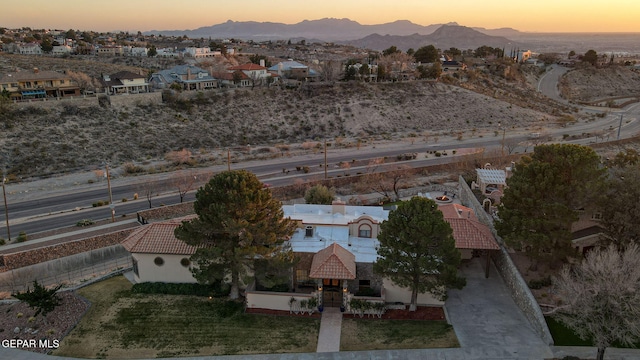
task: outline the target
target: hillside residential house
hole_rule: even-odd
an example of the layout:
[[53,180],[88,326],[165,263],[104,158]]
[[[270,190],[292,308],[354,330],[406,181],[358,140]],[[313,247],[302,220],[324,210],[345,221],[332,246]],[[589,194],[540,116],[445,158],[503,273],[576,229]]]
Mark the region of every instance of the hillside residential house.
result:
[[187,47],[184,51],[184,55],[189,57],[196,58],[209,58],[214,57],[216,53],[220,56],[220,52],[210,51],[212,50],[208,47],[199,48],[197,47]]
[[149,85],[144,76],[128,71],[123,71],[109,75],[105,75],[100,79],[100,83],[105,93],[112,95],[121,94],[145,93],[149,91]]
[[80,91],[79,86],[72,81],[70,77],[62,73],[54,71],[40,71],[37,67],[30,71],[22,71],[5,74],[0,77],[0,91],[9,91],[11,100],[24,100],[44,98],[57,98],[80,95]]
[[251,86],[252,80],[243,72],[238,70],[234,72],[216,72],[212,74],[219,82],[220,86],[227,87],[246,87]]
[[[317,296],[326,307],[342,307],[354,296],[365,295],[376,301],[410,303],[411,291],[373,273],[373,264],[376,260],[379,243],[377,239],[381,223],[388,219],[389,211],[377,206],[348,206],[339,200],[330,205],[295,204],[283,206],[284,216],[296,221],[298,226],[288,243],[298,260],[292,272],[290,287],[294,293],[274,293],[262,290],[258,284],[250,284],[246,291],[248,307],[267,308],[282,310],[289,308],[287,302],[292,295]],[[174,237],[173,231],[185,218],[149,224],[133,232],[122,244],[132,254],[136,281],[195,282],[189,268],[189,258],[196,250]],[[443,214],[452,227],[456,245],[461,250],[464,258],[471,258],[476,252],[497,250],[498,246],[487,227],[479,223],[471,209],[455,204],[442,205]],[[443,305],[441,301],[427,293],[418,295],[418,305]]]
[[33,42],[31,43],[18,45],[18,53],[24,55],[42,55],[43,53],[42,49],[39,43]]
[[292,79],[300,81],[309,80],[317,78],[318,74],[307,66],[303,64],[296,61],[290,60],[286,60],[288,61],[281,62],[268,68],[268,71],[276,74],[280,77],[287,79]]
[[227,72],[233,73],[237,71],[240,71],[246,75],[252,85],[258,85],[267,80],[271,75],[267,70],[267,68],[263,66],[251,63],[235,66],[227,68]]
[[124,54],[124,49],[122,46],[112,45],[108,45],[106,46],[102,46],[97,48],[97,52],[96,52],[98,56],[112,57],[115,56],[123,56]]
[[153,73],[150,80],[152,87],[158,89],[165,89],[170,88],[173,84],[177,84],[182,90],[204,90],[218,87],[218,79],[212,76],[208,71],[192,65],[178,65],[170,69],[161,71],[156,73]]

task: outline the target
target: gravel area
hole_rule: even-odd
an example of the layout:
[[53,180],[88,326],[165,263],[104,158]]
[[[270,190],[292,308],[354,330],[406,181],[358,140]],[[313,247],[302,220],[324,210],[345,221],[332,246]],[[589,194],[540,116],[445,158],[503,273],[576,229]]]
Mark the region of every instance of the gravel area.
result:
[[[61,304],[43,318],[41,314],[34,318],[35,310],[31,309],[25,302],[17,302],[9,304],[0,304],[0,341],[13,339],[20,340],[34,340],[37,342],[44,339],[49,340],[50,347],[55,347],[56,341],[61,341],[64,336],[70,332],[89,308],[89,303],[78,296],[74,292],[66,291],[58,294],[61,300]],[[52,348],[30,347],[25,347],[21,349],[42,353],[46,353]]]

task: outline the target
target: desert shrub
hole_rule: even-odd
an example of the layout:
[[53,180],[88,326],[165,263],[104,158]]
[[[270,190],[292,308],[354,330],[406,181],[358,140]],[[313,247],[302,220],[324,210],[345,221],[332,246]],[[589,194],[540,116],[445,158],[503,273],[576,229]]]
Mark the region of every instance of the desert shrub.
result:
[[81,227],[88,226],[95,224],[95,223],[93,220],[89,219],[83,219],[79,221],[76,224],[77,227]]
[[0,246],[4,245],[6,244],[6,240],[5,239],[0,237]]
[[138,166],[130,162],[123,164],[123,168],[126,174],[136,174],[144,172],[144,168],[140,166]]
[[16,242],[20,243],[28,240],[27,235],[24,231],[21,231],[16,239]]
[[330,189],[323,185],[316,185],[306,190],[304,197],[306,204],[324,204],[328,205],[332,203],[336,192],[332,189]]

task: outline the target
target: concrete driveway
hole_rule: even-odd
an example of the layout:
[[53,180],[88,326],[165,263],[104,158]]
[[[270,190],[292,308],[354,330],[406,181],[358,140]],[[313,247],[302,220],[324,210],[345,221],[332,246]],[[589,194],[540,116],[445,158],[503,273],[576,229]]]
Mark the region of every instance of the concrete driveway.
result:
[[541,359],[554,357],[552,351],[540,338],[513,300],[501,277],[492,262],[490,277],[485,280],[483,265],[480,258],[475,258],[463,264],[460,269],[461,275],[467,279],[467,285],[461,290],[450,290],[448,299],[445,303],[450,319],[462,348],[469,351],[489,354],[494,358],[516,358]]

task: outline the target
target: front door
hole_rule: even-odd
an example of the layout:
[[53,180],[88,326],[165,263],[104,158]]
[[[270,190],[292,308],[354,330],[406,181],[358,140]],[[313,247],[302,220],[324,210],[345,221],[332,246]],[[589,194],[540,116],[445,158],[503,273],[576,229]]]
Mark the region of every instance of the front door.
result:
[[323,305],[326,307],[340,307],[342,304],[342,290],[340,285],[341,281],[338,279],[323,279]]

